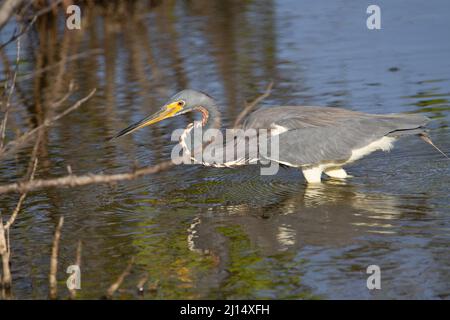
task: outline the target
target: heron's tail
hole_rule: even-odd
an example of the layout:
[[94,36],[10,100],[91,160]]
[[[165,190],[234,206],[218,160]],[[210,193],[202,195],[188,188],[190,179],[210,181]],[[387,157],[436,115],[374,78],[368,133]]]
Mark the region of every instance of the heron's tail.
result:
[[418,136],[424,141],[432,146],[446,158],[449,160],[450,160],[450,158],[440,149],[434,144],[429,136],[426,132],[423,132],[418,134]]

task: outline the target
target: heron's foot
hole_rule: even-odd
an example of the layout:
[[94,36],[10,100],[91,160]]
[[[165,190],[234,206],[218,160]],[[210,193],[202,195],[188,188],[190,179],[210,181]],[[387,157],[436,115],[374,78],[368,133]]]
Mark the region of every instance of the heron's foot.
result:
[[313,167],[315,168],[303,169],[302,170],[303,174],[305,178],[308,183],[321,183],[321,181],[322,169],[318,167]]
[[332,178],[343,179],[350,177],[343,168],[334,168],[333,169],[329,169],[324,171],[325,174]]

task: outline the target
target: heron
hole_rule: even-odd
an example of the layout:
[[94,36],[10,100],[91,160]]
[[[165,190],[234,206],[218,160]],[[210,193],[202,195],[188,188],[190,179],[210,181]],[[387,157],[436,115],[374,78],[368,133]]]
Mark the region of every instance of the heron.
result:
[[[251,113],[243,122],[242,129],[268,130],[270,137],[277,137],[279,146],[278,157],[264,160],[274,161],[284,166],[297,168],[301,170],[307,183],[321,183],[323,173],[331,178],[340,179],[345,179],[349,177],[344,167],[378,150],[387,151],[392,150],[394,142],[400,138],[410,135],[418,135],[435,147],[429,139],[426,132],[426,126],[430,119],[425,116],[416,114],[371,114],[334,107],[296,106],[276,106],[268,108],[261,108]],[[168,100],[159,111],[133,124],[119,132],[114,138],[124,136],[144,127],[157,123],[163,120],[191,112],[198,112],[201,116],[201,121],[195,121],[187,126],[180,138],[180,143],[186,152],[193,152],[186,140],[195,128],[200,127],[205,130],[221,128],[221,114],[216,100],[205,93],[188,89],[177,93]],[[238,159],[231,162],[215,166],[227,166],[232,167],[256,162],[261,159]],[[203,165],[212,165],[203,160]]]

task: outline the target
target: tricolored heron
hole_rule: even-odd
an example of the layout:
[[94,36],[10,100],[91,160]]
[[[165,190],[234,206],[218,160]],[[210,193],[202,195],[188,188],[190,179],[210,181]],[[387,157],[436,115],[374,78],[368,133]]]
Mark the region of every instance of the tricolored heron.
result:
[[[430,120],[425,116],[413,114],[370,114],[331,107],[289,106],[281,106],[254,111],[243,123],[243,129],[266,129],[272,135],[277,135],[279,140],[279,151],[277,159],[268,159],[284,165],[301,169],[308,183],[320,183],[322,172],[333,178],[343,179],[349,177],[343,167],[377,150],[389,151],[393,146],[393,142],[400,137],[413,134],[424,135],[425,131],[424,127]],[[170,98],[160,111],[120,131],[115,137],[119,137],[168,118],[195,111],[201,113],[202,119],[197,125],[202,126],[204,130],[212,128],[221,128],[221,116],[215,100],[205,93],[192,90],[183,90]],[[190,124],[182,136],[180,142],[186,148],[187,144],[185,140],[195,124]],[[223,165],[228,166],[247,164],[250,161],[234,161]]]

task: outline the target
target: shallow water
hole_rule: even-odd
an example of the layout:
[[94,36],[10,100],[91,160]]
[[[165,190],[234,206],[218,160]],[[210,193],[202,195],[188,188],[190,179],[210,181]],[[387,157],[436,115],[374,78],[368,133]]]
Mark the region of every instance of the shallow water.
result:
[[[112,186],[97,185],[70,189],[52,189],[29,194],[11,232],[13,293],[16,298],[45,298],[48,293],[48,274],[53,233],[59,216],[65,216],[59,262],[59,296],[67,297],[65,268],[74,262],[77,243],[82,240],[82,288],[78,293],[79,298],[100,298],[134,256],[136,262],[115,298],[159,299],[174,298],[266,298],[447,299],[450,295],[450,167],[445,158],[417,137],[401,139],[390,153],[375,153],[347,168],[352,177],[345,182],[328,180],[318,187],[307,186],[298,170],[282,168],[276,176],[260,176],[258,167],[222,169],[180,165],[169,171]],[[185,127],[193,117],[180,117],[137,132],[112,144],[104,141],[118,130],[158,109],[170,94],[187,87],[207,92],[219,100],[226,125],[233,122],[245,103],[260,94],[271,79],[274,83],[273,92],[261,105],[311,105],[334,106],[372,113],[411,112],[432,117],[430,136],[448,154],[450,150],[450,80],[449,3],[445,1],[407,1],[378,1],[382,11],[382,30],[366,29],[367,1],[269,1],[228,2],[218,1],[167,2],[142,9],[103,7],[86,8],[85,23],[81,31],[63,31],[61,20],[37,22],[35,30],[24,40],[19,82],[24,98],[16,98],[17,108],[6,138],[13,139],[16,130],[26,131],[41,115],[55,112],[44,107],[64,94],[71,79],[79,86],[72,102],[97,87],[96,97],[46,131],[38,150],[39,165],[36,177],[45,178],[66,174],[68,164],[76,174],[127,171],[132,165],[151,165],[170,158],[172,130]],[[1,163],[0,182],[4,184],[25,176],[32,144]],[[370,291],[366,286],[366,267],[377,264],[381,269],[382,289]],[[29,78],[24,75],[80,52],[83,56]],[[0,197],[0,208],[6,216],[16,205],[19,195],[11,194]],[[149,279],[144,296],[137,295],[136,284],[147,274]],[[15,47],[13,43],[5,50],[10,61],[15,61]],[[14,31],[11,23],[0,36],[2,43]]]

